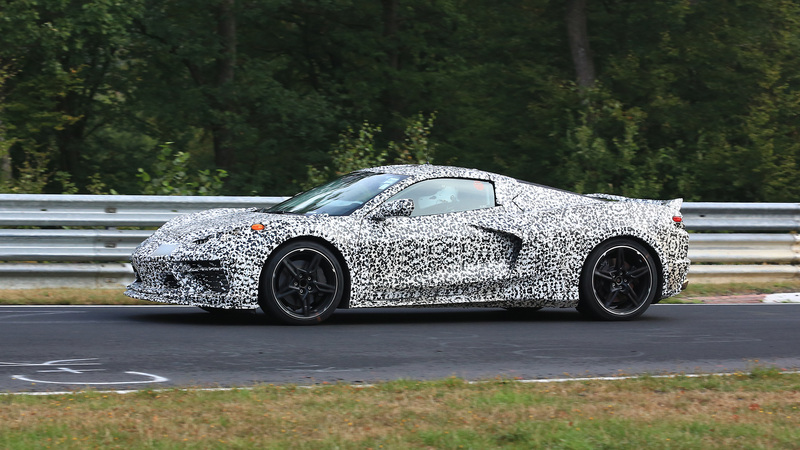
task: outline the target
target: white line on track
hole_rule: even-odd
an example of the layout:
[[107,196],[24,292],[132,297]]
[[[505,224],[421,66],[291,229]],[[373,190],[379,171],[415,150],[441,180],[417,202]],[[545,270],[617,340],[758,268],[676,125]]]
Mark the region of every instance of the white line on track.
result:
[[[730,373],[690,374],[646,375],[569,378],[513,380],[506,381],[517,383],[553,383],[599,381],[618,381],[641,378],[699,378],[721,376],[736,376],[747,375],[749,372],[734,372]],[[255,387],[229,387],[227,388],[190,388],[123,390],[107,390],[38,392],[2,392],[0,395],[19,395],[38,396],[61,395],[72,395],[88,393],[109,394],[130,394],[144,391],[151,392],[167,392],[176,390],[190,392],[211,392],[220,391],[251,390]],[[301,386],[293,385],[293,388],[308,389],[322,388],[329,385],[313,385]],[[373,384],[359,384],[350,386],[356,388],[370,388],[377,387]],[[496,380],[488,381],[467,381],[468,384],[478,384],[491,382]],[[783,371],[779,374],[800,374],[800,371]]]

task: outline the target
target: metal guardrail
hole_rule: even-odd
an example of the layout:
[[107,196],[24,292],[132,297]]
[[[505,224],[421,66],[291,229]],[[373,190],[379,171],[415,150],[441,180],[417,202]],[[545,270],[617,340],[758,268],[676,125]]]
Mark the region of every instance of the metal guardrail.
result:
[[282,201],[286,197],[228,197],[182,196],[110,195],[60,195],[38,194],[0,194],[0,227],[41,226],[70,227],[90,227],[94,226],[109,227],[158,227],[176,215],[216,208],[269,207]]
[[92,264],[88,263],[68,264],[59,263],[53,264],[31,263],[0,263],[0,289],[64,288],[109,288],[120,289],[133,281],[134,277],[131,263],[105,264]]
[[9,261],[44,261],[48,262],[59,261],[123,261],[128,260],[135,247],[152,234],[153,230],[124,230],[110,229],[106,230],[44,229],[0,229],[0,260]]
[[690,237],[690,257],[693,263],[762,264],[800,264],[800,235],[783,233],[775,234],[708,234],[692,233]]
[[128,261],[133,249],[151,234],[153,230],[118,229],[117,227],[156,228],[177,215],[217,208],[269,207],[282,201],[286,197],[217,197],[195,196],[77,195],[0,194],[0,228],[0,237],[0,289],[54,288],[58,287],[118,288],[133,282],[133,270]]
[[689,257],[693,260],[689,275],[690,283],[720,283],[769,282],[795,280],[800,280],[800,242],[800,235],[785,232],[776,234],[700,233],[690,233]]
[[[267,207],[282,201],[285,197],[200,197],[111,195],[107,196],[81,195],[22,195],[0,194],[0,228],[0,248],[0,289],[20,289],[34,287],[118,287],[132,282],[133,274],[128,259],[134,248],[152,233],[152,229],[118,229],[118,227],[155,227],[180,214],[222,207]],[[692,282],[766,281],[800,279],[800,235],[800,203],[696,203],[686,202],[682,209],[687,229],[694,231],[690,236],[690,257],[693,261],[689,276]]]
[[787,232],[800,230],[800,203],[767,203],[685,202],[681,209],[687,229],[709,232]]

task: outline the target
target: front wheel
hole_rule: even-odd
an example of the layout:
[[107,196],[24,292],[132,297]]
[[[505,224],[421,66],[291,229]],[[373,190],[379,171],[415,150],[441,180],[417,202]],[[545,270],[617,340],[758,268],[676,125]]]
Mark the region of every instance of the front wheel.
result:
[[287,324],[306,325],[320,323],[332,315],[341,300],[344,289],[344,280],[342,267],[337,257],[325,247],[317,243],[308,241],[298,241],[280,248],[270,257],[261,275],[259,304],[265,312]]
[[631,320],[641,315],[650,305],[658,293],[658,276],[655,262],[648,249],[637,241],[619,238],[606,241],[592,251],[586,261],[581,273],[579,311],[594,318],[606,320]]

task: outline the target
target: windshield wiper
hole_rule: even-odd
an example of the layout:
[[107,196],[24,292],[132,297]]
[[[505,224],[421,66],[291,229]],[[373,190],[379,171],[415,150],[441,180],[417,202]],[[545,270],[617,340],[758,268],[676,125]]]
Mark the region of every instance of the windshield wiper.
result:
[[261,208],[256,210],[256,212],[260,213],[279,214],[291,214],[296,215],[299,213],[295,213],[290,211],[282,210],[270,211],[269,208]]

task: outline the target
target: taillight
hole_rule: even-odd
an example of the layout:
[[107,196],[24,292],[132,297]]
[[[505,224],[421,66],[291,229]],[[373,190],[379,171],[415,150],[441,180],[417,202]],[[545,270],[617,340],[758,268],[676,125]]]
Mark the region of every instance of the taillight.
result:
[[674,215],[673,214],[672,219],[674,226],[681,229],[685,229],[685,225],[683,224],[683,220],[682,215],[678,214],[680,215]]

